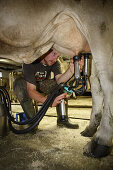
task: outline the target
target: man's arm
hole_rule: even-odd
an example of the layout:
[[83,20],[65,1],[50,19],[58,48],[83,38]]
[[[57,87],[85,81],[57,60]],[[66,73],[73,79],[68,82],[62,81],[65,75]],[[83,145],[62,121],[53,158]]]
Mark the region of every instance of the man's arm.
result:
[[[33,99],[38,102],[43,103],[44,103],[47,98],[47,97],[40,93],[41,92],[36,91],[36,86],[28,82],[27,83],[27,91],[30,98]],[[58,104],[61,103],[61,99],[67,98],[66,97],[66,93],[64,93],[62,94],[55,98],[55,99],[52,104],[52,107],[54,107]]]
[[62,83],[60,82],[64,82],[64,83],[72,76],[74,72],[74,68],[73,59],[70,60],[70,65],[68,69],[65,73],[56,75],[55,78],[58,84]]
[[40,93],[41,92],[36,91],[36,86],[35,85],[28,82],[27,83],[27,91],[30,98],[35,100],[36,101],[42,103],[44,103],[47,98],[47,97]]
[[57,84],[59,84],[63,82],[65,83],[73,74],[71,73],[69,69],[65,72],[66,73],[56,75],[55,78],[57,82]]

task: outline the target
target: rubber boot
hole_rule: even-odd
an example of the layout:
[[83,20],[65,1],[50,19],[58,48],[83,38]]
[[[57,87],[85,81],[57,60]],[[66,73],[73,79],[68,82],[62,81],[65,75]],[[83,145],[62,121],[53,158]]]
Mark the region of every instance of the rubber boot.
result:
[[79,128],[78,124],[74,124],[69,121],[68,114],[68,105],[66,100],[66,105],[65,102],[64,98],[61,102],[61,104],[57,105],[56,109],[57,111],[57,126],[64,127],[72,129],[78,129]]
[[[35,110],[33,104],[32,99],[29,98],[27,91],[27,86],[26,82],[23,77],[19,76],[21,77],[18,77],[15,81],[13,85],[13,89],[15,94],[17,97],[17,98],[19,101],[25,114],[27,118],[28,119],[29,119],[36,115]],[[37,130],[37,127],[33,129],[34,132],[36,128]]]
[[[35,110],[31,99],[28,99],[28,100],[20,103],[27,118],[29,119],[35,116],[36,112],[35,114]],[[34,129],[29,132],[29,133],[33,135],[34,133],[35,135],[38,129],[38,124]],[[31,125],[30,123],[29,125]]]
[[33,118],[31,117],[35,116],[36,112],[35,114],[35,110],[31,99],[27,99],[29,100],[21,102],[20,103],[25,114],[28,119]]
[[22,107],[25,114],[28,119],[32,118],[35,114],[34,105],[33,107],[32,99],[29,98],[27,91],[27,86],[26,82],[23,77],[21,77],[21,76],[17,78],[14,82],[13,86],[13,90]]

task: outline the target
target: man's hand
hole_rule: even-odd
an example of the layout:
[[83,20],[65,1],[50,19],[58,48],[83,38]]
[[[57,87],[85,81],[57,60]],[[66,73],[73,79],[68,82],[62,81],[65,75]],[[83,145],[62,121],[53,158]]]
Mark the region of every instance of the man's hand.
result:
[[56,97],[52,104],[52,108],[53,107],[57,106],[57,104],[60,104],[62,99],[67,98],[67,93],[64,93]]

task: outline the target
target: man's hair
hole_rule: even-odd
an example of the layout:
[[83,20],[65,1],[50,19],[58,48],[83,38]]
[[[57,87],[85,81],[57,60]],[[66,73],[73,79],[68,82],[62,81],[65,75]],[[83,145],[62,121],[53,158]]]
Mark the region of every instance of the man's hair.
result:
[[48,50],[44,55],[46,56],[52,52],[53,51],[52,47],[50,50],[49,48],[49,52]]

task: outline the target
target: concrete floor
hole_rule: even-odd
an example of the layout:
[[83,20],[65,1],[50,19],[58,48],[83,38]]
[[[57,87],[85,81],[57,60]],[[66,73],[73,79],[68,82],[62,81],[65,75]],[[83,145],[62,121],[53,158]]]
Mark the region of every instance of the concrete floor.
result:
[[[80,135],[80,132],[84,130],[87,125],[88,125],[89,121],[92,103],[91,97],[87,97],[78,97],[77,100],[69,100],[69,116],[71,121],[79,124],[79,129],[73,129],[59,128],[56,123],[57,121],[56,112],[55,108],[49,108],[46,114],[40,123],[37,130],[36,134],[31,134],[31,133],[23,135],[16,135],[11,132],[5,137],[0,139],[0,170],[113,170],[113,152],[108,156],[104,158],[98,159],[87,157],[83,155],[83,148],[87,143],[90,139]],[[20,105],[14,105],[13,103],[12,107],[13,113],[22,111]]]

